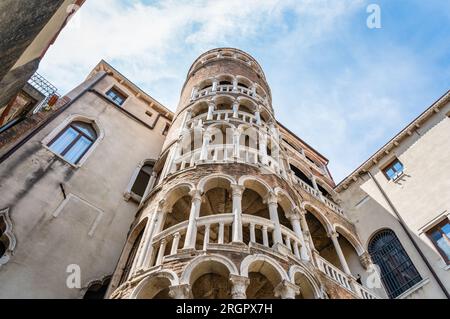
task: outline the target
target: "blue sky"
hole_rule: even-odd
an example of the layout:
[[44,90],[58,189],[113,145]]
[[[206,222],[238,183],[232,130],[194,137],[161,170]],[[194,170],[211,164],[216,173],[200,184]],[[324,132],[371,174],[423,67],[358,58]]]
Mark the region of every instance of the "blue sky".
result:
[[[253,55],[262,65],[272,90],[273,104],[278,120],[315,148],[330,160],[330,169],[336,182],[340,181],[426,108],[450,88],[450,2],[445,0],[389,0],[383,1],[347,0],[261,0],[191,1],[107,0],[88,0],[63,31],[42,62],[39,71],[65,93],[82,81],[102,57],[149,94],[172,110],[176,109],[181,88],[191,63],[201,53],[212,48],[226,46],[237,47]],[[373,2],[381,7],[381,29],[369,29],[366,24],[367,15],[366,8]]]

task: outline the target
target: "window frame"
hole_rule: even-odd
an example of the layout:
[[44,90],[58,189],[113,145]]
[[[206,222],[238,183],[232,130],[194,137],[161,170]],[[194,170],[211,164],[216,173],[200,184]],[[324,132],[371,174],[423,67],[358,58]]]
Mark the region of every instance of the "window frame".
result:
[[443,232],[442,230],[442,226],[440,225],[446,224],[444,225],[449,224],[450,226],[450,218],[446,217],[427,229],[425,232],[426,235],[440,255],[448,267],[450,264],[450,257],[445,254],[438,245],[436,241],[433,239],[432,234],[438,228],[441,233]]
[[[390,299],[396,299],[402,296],[406,292],[414,287],[424,280],[399,238],[393,230],[388,228],[383,228],[378,230],[372,235],[368,241],[368,251],[373,261],[380,269],[380,277],[386,292]],[[401,284],[401,281],[395,282],[392,281],[396,276],[398,269],[409,264],[407,269],[413,272],[415,276],[409,282]],[[384,240],[382,236],[386,236],[387,235],[392,237],[389,240],[384,242],[380,249],[376,241],[380,240]],[[393,253],[395,248],[397,251],[397,255],[391,255],[392,251]],[[400,256],[399,253],[403,254],[403,260],[395,256]],[[386,257],[391,257],[394,256],[397,258],[390,258],[387,261]],[[384,264],[378,264],[378,262],[384,262]],[[396,261],[396,263],[392,263],[392,261]]]
[[[402,162],[396,157],[395,157],[385,165],[381,169],[384,175],[388,181],[394,181],[398,179],[399,177],[403,175],[405,167],[404,166]],[[397,171],[394,167],[394,166],[397,162],[402,166],[402,170],[401,171]],[[392,178],[389,176],[387,172],[389,169],[393,169],[394,170],[394,174]]]
[[[89,123],[83,122],[88,125],[91,125],[97,137],[94,139],[90,136],[72,124],[83,121],[72,121],[55,136],[47,145],[54,153],[56,153],[51,147],[62,135],[70,129],[75,130],[78,134],[64,149],[61,153],[57,153],[68,162],[76,166],[80,161],[94,144],[98,137],[98,135],[93,125]],[[65,156],[82,137],[88,139],[91,143],[83,152],[78,158],[75,162],[70,162]]]
[[[117,87],[118,86],[113,85],[113,86],[106,90],[105,94],[106,98],[117,106],[119,107],[123,107],[129,96],[130,95],[125,94],[122,90]],[[109,95],[110,92],[114,92],[116,96],[119,96],[123,100],[121,104],[120,104],[113,98]]]
[[[74,168],[78,168],[82,166],[87,159],[93,152],[103,139],[105,135],[103,129],[98,120],[86,115],[82,114],[71,114],[59,124],[41,141],[41,145],[50,152]],[[78,161],[76,165],[68,161],[62,156],[53,150],[49,147],[49,143],[61,132],[73,122],[77,121],[82,122],[92,125],[97,135],[97,138],[87,151],[83,155]]]
[[[128,201],[131,199],[139,203],[142,199],[142,196],[139,195],[133,192],[133,188],[137,180],[140,173],[146,165],[147,166],[151,166],[152,168],[152,172],[149,176],[149,179],[147,183],[146,188],[144,191],[143,195],[145,195],[145,191],[149,186],[150,182],[152,182],[152,176],[156,173],[154,169],[156,162],[156,160],[152,159],[147,159],[143,161],[142,161],[134,170],[129,181],[127,186],[123,194],[124,200]],[[154,179],[152,187],[156,186],[155,185],[156,177],[155,175]],[[148,175],[146,172],[145,173]]]

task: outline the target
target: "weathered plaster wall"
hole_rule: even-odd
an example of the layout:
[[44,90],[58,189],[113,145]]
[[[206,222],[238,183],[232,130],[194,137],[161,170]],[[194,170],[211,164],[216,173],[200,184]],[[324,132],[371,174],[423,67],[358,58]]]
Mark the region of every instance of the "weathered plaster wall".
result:
[[[135,169],[141,161],[158,157],[164,137],[158,129],[151,130],[127,115],[110,102],[91,92],[87,92],[25,144],[3,163],[0,168],[0,208],[9,207],[17,242],[14,254],[11,260],[0,268],[0,298],[79,298],[82,292],[78,289],[67,289],[66,284],[66,267],[70,264],[78,264],[81,268],[82,287],[86,287],[90,282],[112,274],[126,239],[127,233],[135,215],[137,204],[123,200],[123,193]],[[42,140],[68,117],[75,114],[93,119],[104,133],[104,137],[82,165],[76,168],[56,156],[42,145]],[[67,197],[66,202],[59,184],[62,184]],[[99,89],[105,83],[101,82],[95,89]]]

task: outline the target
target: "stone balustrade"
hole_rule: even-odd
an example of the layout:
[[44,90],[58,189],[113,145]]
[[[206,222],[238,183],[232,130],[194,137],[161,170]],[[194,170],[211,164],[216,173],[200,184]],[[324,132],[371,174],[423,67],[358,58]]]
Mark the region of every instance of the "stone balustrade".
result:
[[344,212],[338,205],[327,198],[318,190],[312,187],[296,176],[294,175],[296,174],[291,174],[294,184],[296,184],[305,191],[310,194],[314,196],[314,197],[322,202],[329,208],[333,211],[344,217],[345,217]]
[[380,298],[361,285],[353,278],[349,278],[349,276],[326,260],[322,257],[316,252],[314,252],[313,256],[319,270],[325,274],[331,279],[342,287],[355,294],[359,297],[363,299],[378,299]]
[[205,88],[196,92],[192,95],[191,102],[201,98],[210,96],[214,95],[218,93],[232,93],[241,94],[253,98],[255,101],[265,105],[269,105],[268,104],[267,98],[262,97],[257,93],[250,89],[242,86],[238,86],[234,89],[234,85],[218,85],[214,91],[212,86]]
[[214,144],[207,146],[206,155],[204,159],[201,158],[201,149],[199,148],[193,151],[188,152],[174,159],[174,164],[170,173],[178,172],[188,168],[194,167],[198,164],[224,163],[236,163],[258,164],[266,168],[275,174],[280,174],[283,178],[287,179],[287,174],[282,168],[279,162],[274,158],[266,154],[263,159],[258,150],[253,148],[240,145],[238,153],[238,156],[235,156],[235,144]]

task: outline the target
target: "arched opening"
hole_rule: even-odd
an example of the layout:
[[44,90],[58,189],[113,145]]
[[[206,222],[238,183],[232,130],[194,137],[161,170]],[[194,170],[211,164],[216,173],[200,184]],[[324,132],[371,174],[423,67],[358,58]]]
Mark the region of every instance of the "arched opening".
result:
[[291,163],[290,166],[291,169],[294,173],[296,177],[297,177],[311,187],[314,188],[313,184],[310,178],[301,170],[297,167]]
[[316,299],[316,296],[315,289],[308,277],[304,274],[299,271],[295,273],[294,278],[294,282],[300,289],[300,293],[296,295],[296,299]]
[[247,98],[240,98],[239,101],[239,110],[240,112],[244,112],[248,114],[254,115],[255,112],[257,108],[257,105],[251,100]]
[[148,161],[144,163],[144,164],[140,169],[135,179],[131,188],[131,193],[137,196],[137,198],[141,198],[144,194],[153,173],[154,161]]
[[231,299],[231,284],[229,280],[230,274],[229,268],[220,262],[214,260],[201,262],[194,268],[190,276],[190,281],[192,293],[194,299]]
[[250,80],[242,76],[237,76],[236,78],[238,82],[238,86],[243,87],[247,89],[251,88],[253,84]]
[[203,81],[198,85],[198,89],[199,91],[204,90],[210,88],[212,88],[212,83],[214,82],[210,79],[207,79]]
[[203,101],[201,101],[197,103],[191,108],[191,118],[194,118],[202,114],[206,114],[208,111],[208,106],[207,102]]
[[360,258],[352,243],[351,243],[341,231],[337,230],[338,234],[339,234],[338,241],[346,261],[351,273],[356,277],[359,275],[361,279],[361,284],[365,283],[367,276],[370,276],[370,273],[367,273],[363,266],[361,265]]
[[234,102],[235,99],[231,96],[227,95],[217,95],[214,99],[215,106],[216,111],[230,111],[232,110],[232,106]]
[[312,213],[312,209],[306,208],[306,220],[315,249],[318,251],[320,256],[336,267],[342,270],[343,269],[340,263],[339,258],[335,249],[332,241],[329,237],[326,229],[322,222]]
[[109,275],[108,277],[101,281],[97,281],[93,283],[90,284],[88,288],[83,297],[83,299],[104,299],[110,282],[111,278]]
[[369,242],[368,251],[371,256],[374,263],[380,267],[381,279],[390,298],[395,298],[422,280],[420,275],[395,233],[389,229],[383,229],[374,234]]
[[[219,177],[215,179],[211,179],[205,183],[203,199],[200,210],[200,217],[219,214],[232,214],[231,188],[229,180]],[[220,223],[210,224],[209,242],[216,243],[219,241]],[[232,223],[225,223],[223,226],[223,242],[226,243],[231,242],[232,236]],[[202,249],[205,233],[205,228],[201,226],[198,230],[196,249]]]
[[293,205],[286,195],[285,194],[280,192],[279,194],[278,192],[278,207],[277,209],[280,225],[284,226],[289,229],[292,230],[292,225],[290,221],[287,217],[287,216],[293,209]]
[[5,234],[6,230],[6,224],[3,219],[1,215],[0,217],[0,258],[6,253],[7,249],[9,246],[9,242],[8,238]]
[[[269,192],[268,186],[267,186],[258,180],[254,179],[247,179],[243,182],[244,190],[242,196],[242,214],[249,215],[265,219],[270,221],[270,216],[267,203],[264,200],[267,196]],[[244,243],[249,244],[252,238],[251,232],[253,231],[252,228],[251,223],[243,222],[243,239]],[[258,223],[254,221],[254,226],[255,242],[260,244],[264,243],[263,231],[262,226]],[[268,230],[268,245],[272,246],[273,242],[272,237],[269,233],[273,230]]]
[[218,177],[217,179],[211,179],[205,184],[203,200],[201,206],[200,213],[200,217],[211,215],[232,213],[231,189],[229,180]]
[[137,226],[135,230],[130,237],[129,241],[130,245],[129,251],[122,273],[119,283],[119,285],[125,282],[128,278],[132,269],[138,250],[140,246],[143,235],[145,229],[146,219]]
[[166,196],[165,212],[165,216],[163,226],[161,230],[167,229],[182,222],[186,221],[189,219],[191,204],[190,186],[186,185],[182,185],[170,191]]
[[278,299],[275,296],[275,288],[280,284],[283,279],[279,272],[272,264],[267,262],[263,260],[256,260],[249,265],[248,270],[248,275],[250,282],[246,292],[248,299]]
[[170,299],[169,292],[169,287],[171,286],[171,282],[168,278],[156,276],[149,279],[146,283],[140,290],[135,299]]

